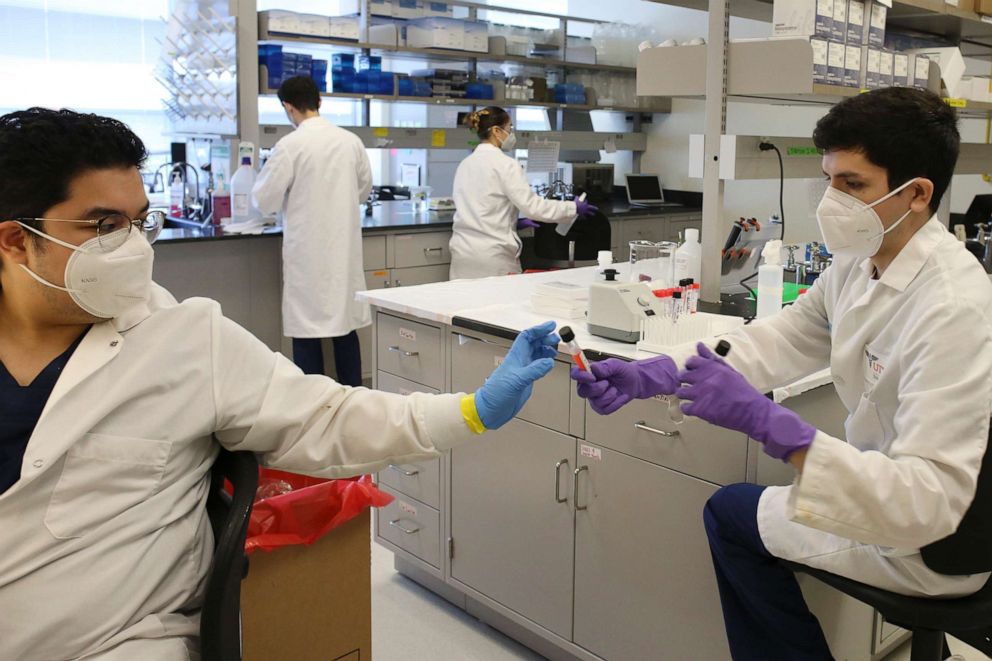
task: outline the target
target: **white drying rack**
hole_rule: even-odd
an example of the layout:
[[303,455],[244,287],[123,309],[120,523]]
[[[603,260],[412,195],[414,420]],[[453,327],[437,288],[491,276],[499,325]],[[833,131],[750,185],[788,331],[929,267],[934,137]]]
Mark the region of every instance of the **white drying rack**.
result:
[[743,326],[744,319],[737,317],[698,312],[694,314],[683,316],[677,323],[668,318],[655,318],[642,321],[640,334],[641,338],[636,345],[638,350],[659,354],[670,354],[674,347],[697,341],[704,340],[725,334]]

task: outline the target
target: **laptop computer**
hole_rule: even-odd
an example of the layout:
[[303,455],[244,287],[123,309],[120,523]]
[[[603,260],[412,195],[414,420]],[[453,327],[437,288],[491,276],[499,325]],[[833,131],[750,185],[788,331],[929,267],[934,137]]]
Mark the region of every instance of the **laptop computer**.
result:
[[659,175],[653,174],[628,174],[626,176],[626,184],[628,200],[631,205],[642,206],[667,206],[671,204],[665,202]]

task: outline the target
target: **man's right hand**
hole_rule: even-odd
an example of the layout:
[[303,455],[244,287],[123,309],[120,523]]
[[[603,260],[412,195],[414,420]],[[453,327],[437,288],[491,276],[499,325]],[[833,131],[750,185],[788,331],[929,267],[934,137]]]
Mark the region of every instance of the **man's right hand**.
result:
[[572,367],[571,378],[577,382],[577,393],[588,400],[594,411],[601,415],[608,415],[619,409],[633,399],[645,399],[660,395],[673,395],[679,386],[678,371],[673,360],[667,356],[659,356],[641,361],[626,361],[618,359],[610,359],[590,364],[591,373]]

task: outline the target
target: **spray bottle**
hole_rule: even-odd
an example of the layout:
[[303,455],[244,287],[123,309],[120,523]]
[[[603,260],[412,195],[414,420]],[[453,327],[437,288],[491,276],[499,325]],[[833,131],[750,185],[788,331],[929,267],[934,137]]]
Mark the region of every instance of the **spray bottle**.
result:
[[781,311],[783,292],[783,268],[781,260],[782,240],[772,240],[767,242],[762,252],[763,263],[758,270],[757,310],[756,315],[759,319],[771,316]]

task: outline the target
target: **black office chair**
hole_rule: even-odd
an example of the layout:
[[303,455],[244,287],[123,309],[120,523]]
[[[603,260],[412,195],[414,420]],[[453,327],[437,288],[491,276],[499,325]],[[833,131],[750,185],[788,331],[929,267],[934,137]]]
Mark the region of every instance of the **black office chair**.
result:
[[[240,585],[248,570],[248,561],[244,549],[249,519],[258,485],[259,464],[253,452],[233,452],[221,449],[211,473],[211,483],[206,505],[215,540],[215,548],[208,576],[203,606],[201,612],[200,635],[201,654],[204,661],[241,661]],[[224,490],[225,478],[233,485],[233,497]]]
[[569,259],[569,244],[574,241],[574,250],[573,261],[596,263],[599,251],[611,250],[611,227],[608,218],[601,212],[596,211],[593,215],[577,219],[565,237],[557,233],[555,223],[541,223],[534,231],[534,254],[536,258],[550,262],[555,266],[567,266]]

